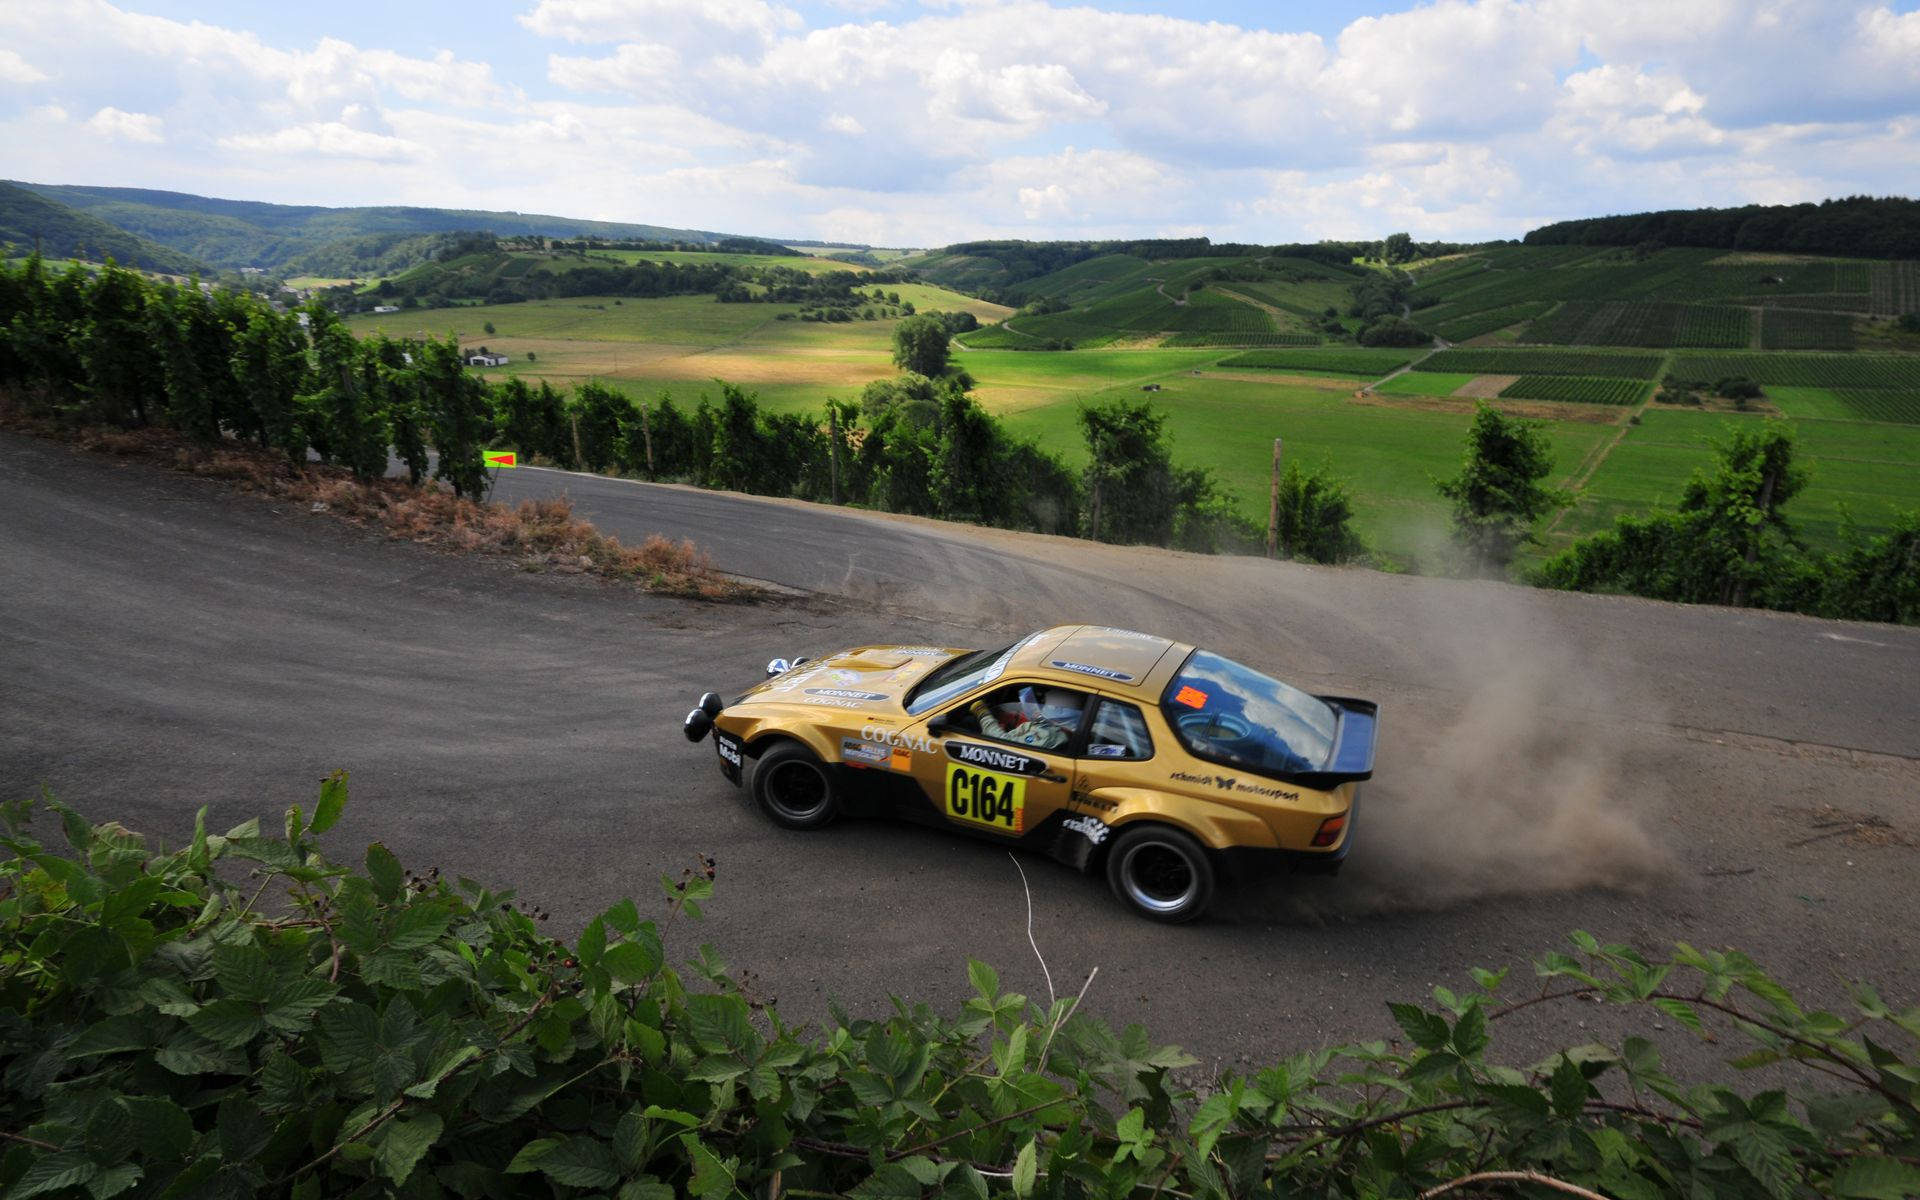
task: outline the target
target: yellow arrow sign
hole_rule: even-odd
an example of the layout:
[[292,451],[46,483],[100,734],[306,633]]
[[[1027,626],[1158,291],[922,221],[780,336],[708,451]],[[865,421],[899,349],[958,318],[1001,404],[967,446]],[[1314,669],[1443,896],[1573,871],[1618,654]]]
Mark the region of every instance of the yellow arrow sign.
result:
[[483,461],[487,467],[497,467],[514,468],[518,466],[515,452],[505,451],[483,451]]

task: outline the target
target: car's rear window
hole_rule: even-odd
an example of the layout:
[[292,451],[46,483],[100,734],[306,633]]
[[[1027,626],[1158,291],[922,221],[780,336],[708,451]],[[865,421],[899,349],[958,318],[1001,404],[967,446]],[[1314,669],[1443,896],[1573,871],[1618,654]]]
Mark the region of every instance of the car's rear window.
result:
[[1169,722],[1188,750],[1199,757],[1268,774],[1289,774],[1323,768],[1331,755],[1337,722],[1335,710],[1318,698],[1236,662],[1202,649],[1191,654],[1167,689],[1162,705]]

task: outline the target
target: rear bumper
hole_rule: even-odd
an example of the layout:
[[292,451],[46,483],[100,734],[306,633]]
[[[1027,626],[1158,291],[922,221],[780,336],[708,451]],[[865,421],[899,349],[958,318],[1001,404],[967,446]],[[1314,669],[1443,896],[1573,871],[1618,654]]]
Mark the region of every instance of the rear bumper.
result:
[[1224,874],[1237,882],[1251,882],[1283,875],[1337,875],[1354,842],[1358,803],[1357,792],[1348,810],[1345,835],[1338,847],[1329,851],[1244,847],[1230,847],[1216,853]]

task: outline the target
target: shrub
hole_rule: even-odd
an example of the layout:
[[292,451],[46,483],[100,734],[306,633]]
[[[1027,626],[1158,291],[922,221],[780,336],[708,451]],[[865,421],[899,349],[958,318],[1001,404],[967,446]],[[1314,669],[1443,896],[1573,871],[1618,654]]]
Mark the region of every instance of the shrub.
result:
[[[1743,954],[1680,947],[1664,961],[1575,932],[1570,953],[1547,953],[1526,998],[1503,999],[1507,972],[1473,971],[1470,989],[1434,988],[1434,1005],[1390,1004],[1396,1040],[1306,1051],[1253,1073],[1182,1084],[1190,1056],[1077,1014],[1078,998],[1005,994],[990,966],[968,964],[972,995],[953,1017],[899,1002],[879,1021],[836,1015],[817,1036],[791,1026],[705,945],[678,971],[668,962],[678,924],[699,919],[717,874],[710,858],[662,880],[659,920],[625,899],[593,918],[570,946],[542,934],[543,911],[471,881],[407,871],[385,846],[369,846],[359,874],[328,860],[318,843],[343,817],[346,777],[324,780],[311,816],[290,807],[281,837],[263,835],[257,819],[212,836],[202,809],[188,844],[168,853],[116,823],[95,825],[48,799],[71,851],[57,854],[30,836],[26,802],[0,808],[0,1060],[6,1061],[0,1186],[9,1197],[451,1195],[464,1197],[826,1195],[987,1197],[1133,1196],[1433,1196],[1500,1183],[1529,1185],[1522,1195],[1901,1198],[1920,1189],[1914,1048],[1920,1017],[1855,984],[1848,1015],[1806,1010]],[[1496,1024],[1519,1010],[1584,1001],[1616,1005],[1732,1045],[1735,1069],[1768,1068],[1768,1088],[1755,1092],[1674,1078],[1649,1039],[1590,1042],[1511,1067],[1493,1055]],[[285,898],[268,912],[254,902],[274,884]]]

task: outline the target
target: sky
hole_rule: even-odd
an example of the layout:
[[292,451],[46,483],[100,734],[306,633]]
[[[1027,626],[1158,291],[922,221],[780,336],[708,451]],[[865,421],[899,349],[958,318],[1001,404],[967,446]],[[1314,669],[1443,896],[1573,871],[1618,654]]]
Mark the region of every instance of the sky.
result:
[[1196,3],[1114,0],[1078,5],[1029,0],[547,0],[262,5],[255,0],[6,0],[0,7],[0,177],[39,182],[158,188],[232,198],[333,206],[395,204],[512,210],[790,238],[918,248],[992,236],[1043,239],[1184,236],[1264,243],[1411,234],[1422,241],[1509,238],[1552,220],[1663,208],[1799,202],[1852,194],[1912,194],[1920,177],[1920,15],[1915,0],[1453,0],[1387,7],[1334,0]]

